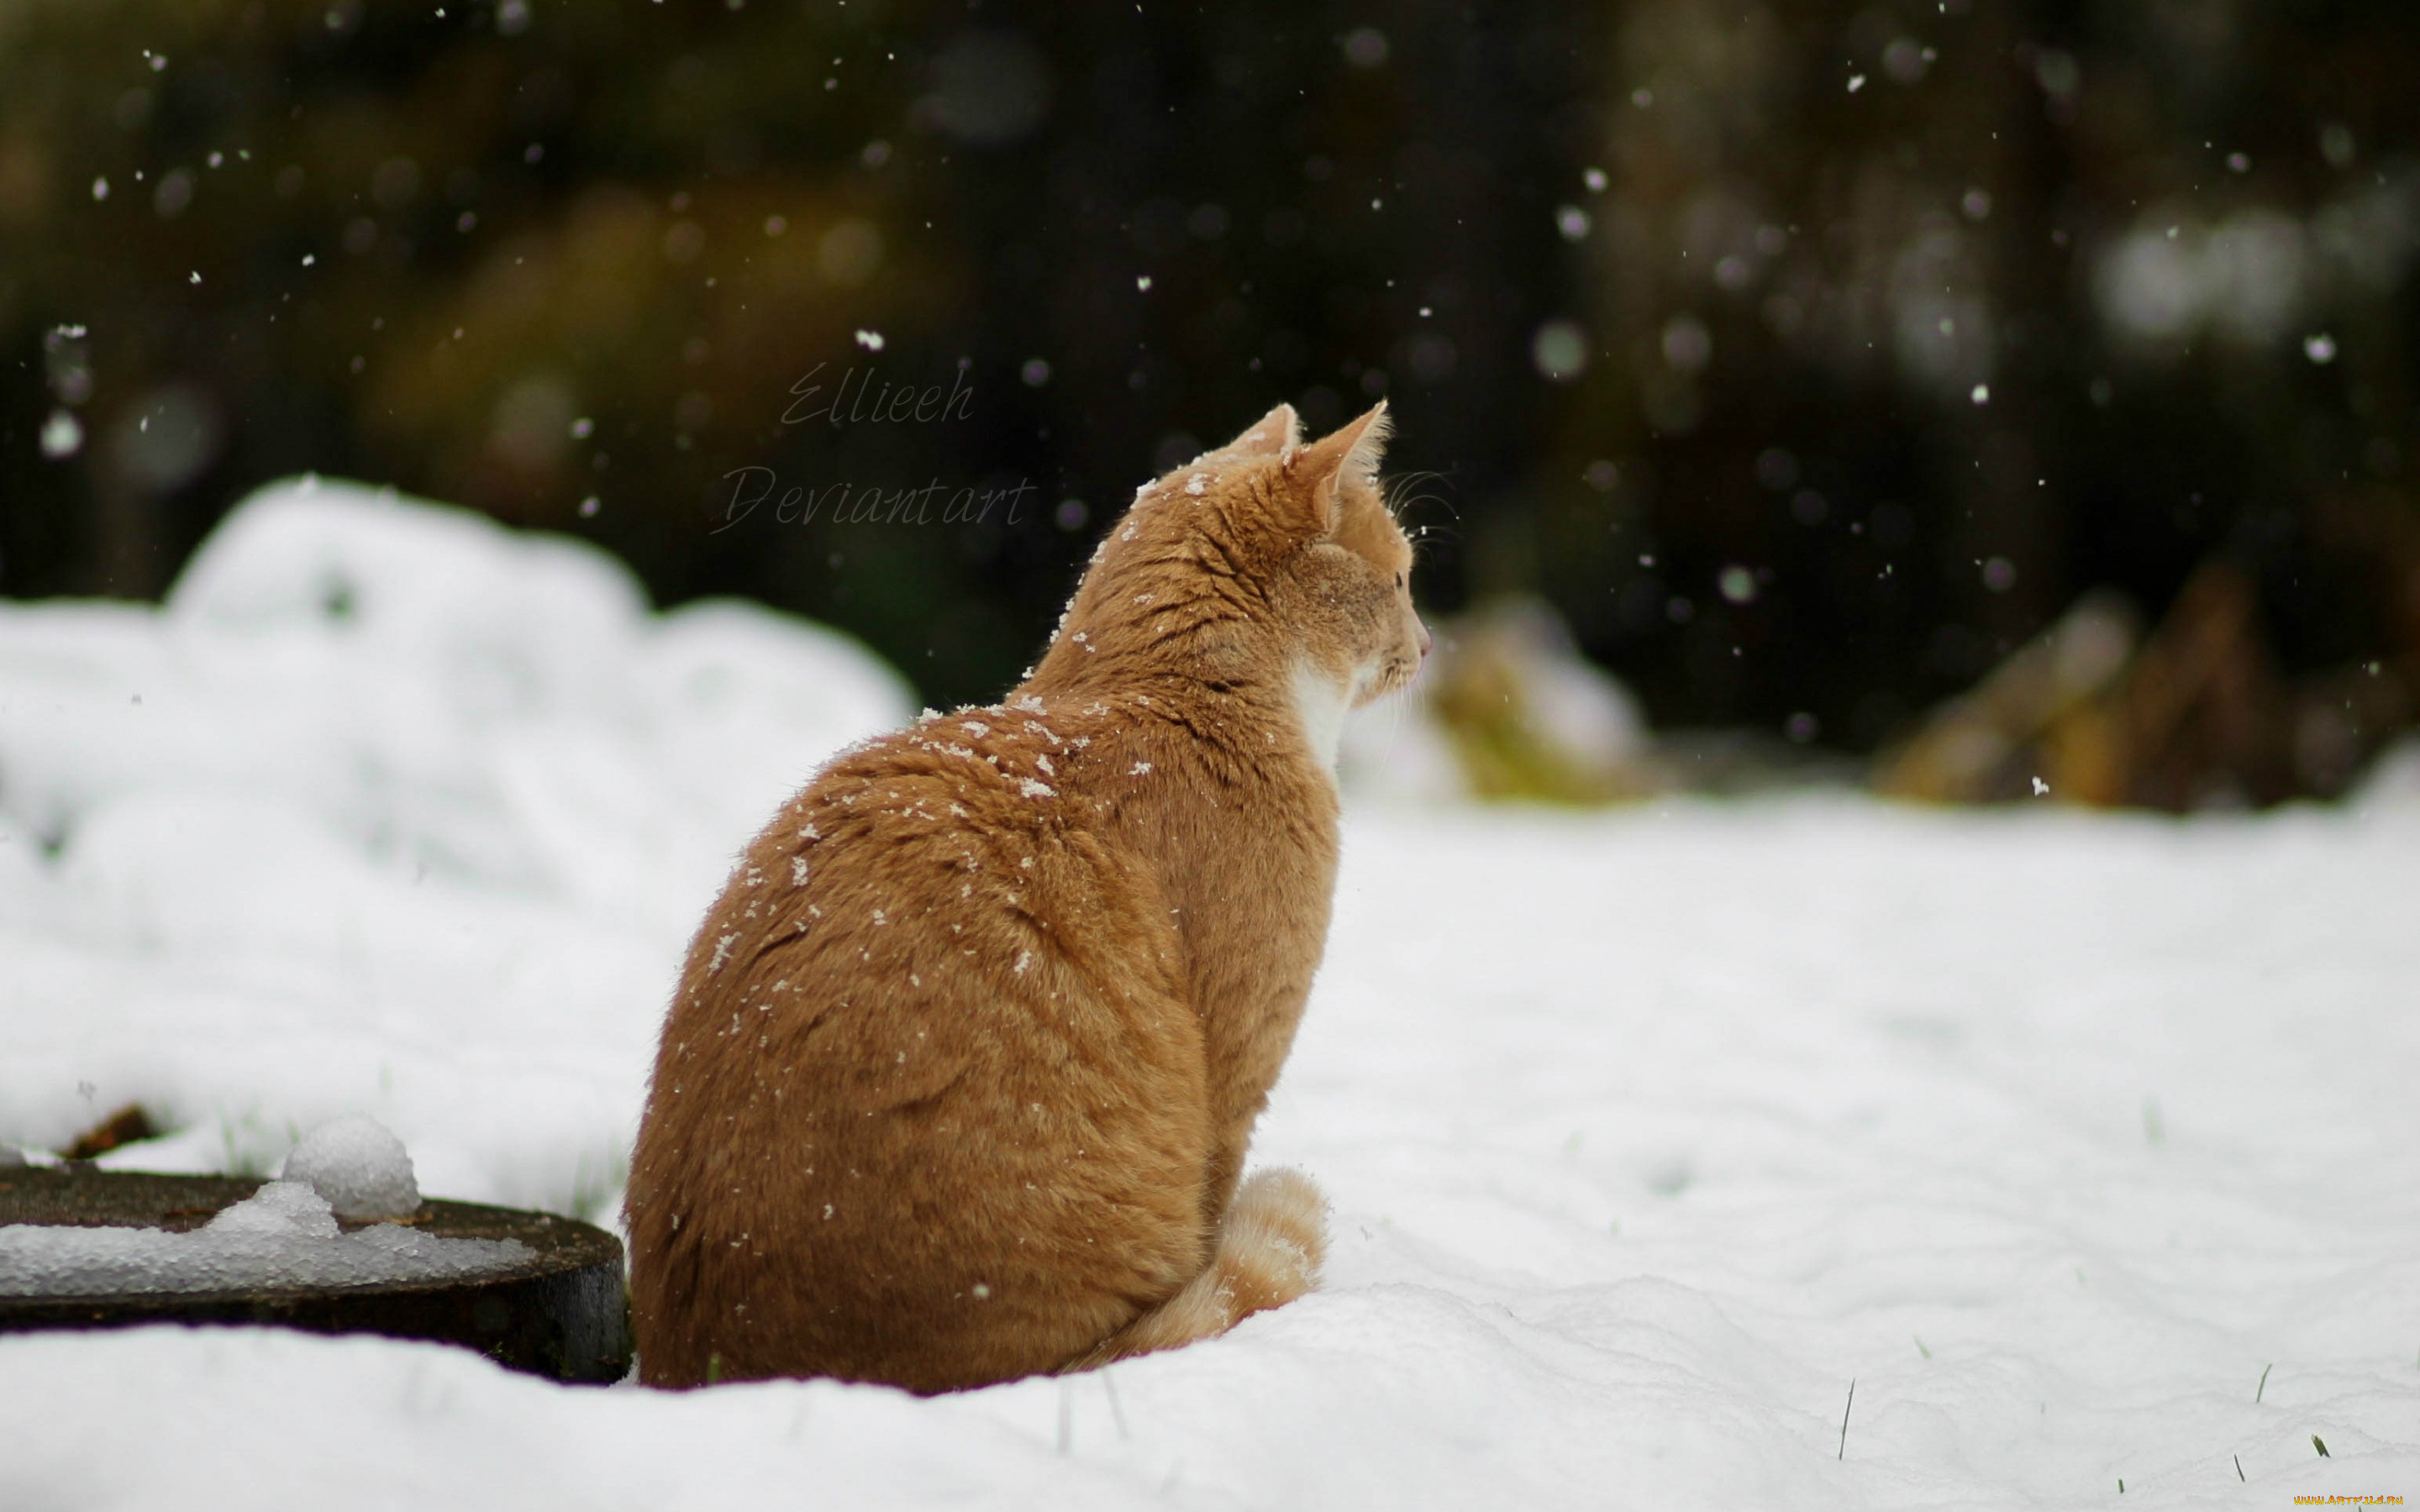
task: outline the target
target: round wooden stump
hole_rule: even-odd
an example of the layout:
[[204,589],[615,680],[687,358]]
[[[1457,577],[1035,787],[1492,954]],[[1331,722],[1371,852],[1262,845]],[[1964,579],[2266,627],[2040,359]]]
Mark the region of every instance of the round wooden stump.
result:
[[[40,1297],[0,1295],[0,1331],[130,1326],[156,1322],[273,1324],[330,1334],[365,1333],[460,1344],[512,1368],[574,1382],[612,1382],[625,1376],[630,1361],[621,1244],[615,1237],[590,1225],[540,1213],[457,1202],[428,1201],[409,1222],[421,1232],[446,1239],[518,1240],[535,1254],[526,1263],[458,1280],[246,1291]],[[0,1225],[150,1227],[180,1232],[202,1227],[225,1208],[251,1196],[263,1182],[246,1179],[13,1166],[0,1168]]]

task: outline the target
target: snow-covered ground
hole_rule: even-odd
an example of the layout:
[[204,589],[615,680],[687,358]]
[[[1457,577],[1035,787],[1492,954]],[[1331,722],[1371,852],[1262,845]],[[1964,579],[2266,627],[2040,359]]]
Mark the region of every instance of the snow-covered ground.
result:
[[[0,1508],[831,1506],[1774,1507],[2286,1505],[2321,1494],[2420,1494],[2420,803],[2180,823],[2067,812],[1935,813],[1823,795],[1746,805],[1679,802],[1602,815],[1357,806],[1329,957],[1257,1152],[1314,1172],[1336,1208],[1328,1288],[1217,1341],[1100,1372],[930,1401],[825,1381],[678,1395],[550,1385],[442,1347],[229,1330],[0,1336]],[[180,1131],[109,1158],[142,1168],[273,1171],[302,1130],[361,1112],[402,1135],[427,1193],[610,1217],[676,955],[737,844],[817,759],[908,711],[898,681],[833,635],[732,605],[650,616],[626,575],[593,552],[326,485],[262,499],[214,538],[164,608],[0,605],[0,1140],[47,1149],[132,1100]]]

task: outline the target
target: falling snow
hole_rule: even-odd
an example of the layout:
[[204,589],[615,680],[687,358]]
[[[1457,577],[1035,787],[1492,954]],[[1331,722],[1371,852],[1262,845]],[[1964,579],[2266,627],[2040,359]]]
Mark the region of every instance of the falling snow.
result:
[[46,420],[39,434],[39,442],[41,453],[47,458],[57,460],[74,456],[83,447],[85,436],[84,427],[76,415],[70,410],[61,409],[54,410]]

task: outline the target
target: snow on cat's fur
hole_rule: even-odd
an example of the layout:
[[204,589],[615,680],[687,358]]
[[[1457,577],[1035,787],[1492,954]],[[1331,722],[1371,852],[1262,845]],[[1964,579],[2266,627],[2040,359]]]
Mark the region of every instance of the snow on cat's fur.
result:
[[1311,1288],[1324,1252],[1324,1203],[1307,1177],[1280,1170],[1240,1180],[1252,1127],[1290,1047],[1326,938],[1337,860],[1336,731],[1344,710],[1407,683],[1429,642],[1407,595],[1411,550],[1375,488],[1384,406],[1308,446],[1282,405],[1228,446],[1145,487],[1101,545],[1040,668],[1000,706],[964,710],[843,754],[790,802],[752,843],[696,936],[666,1024],[628,1190],[633,1313],[644,1381],[675,1387],[721,1379],[825,1375],[944,1391],[1184,1344]]

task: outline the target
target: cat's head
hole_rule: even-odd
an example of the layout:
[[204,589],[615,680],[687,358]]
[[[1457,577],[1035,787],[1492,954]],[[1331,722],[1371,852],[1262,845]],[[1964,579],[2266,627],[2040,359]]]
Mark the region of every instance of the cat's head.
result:
[[1413,549],[1386,502],[1375,473],[1389,426],[1383,403],[1324,438],[1305,443],[1293,408],[1282,404],[1227,444],[1146,486],[1101,544],[1044,667],[1070,675],[1103,655],[1181,666],[1213,683],[1228,678],[1314,684],[1354,707],[1406,685],[1431,644],[1409,596]]

